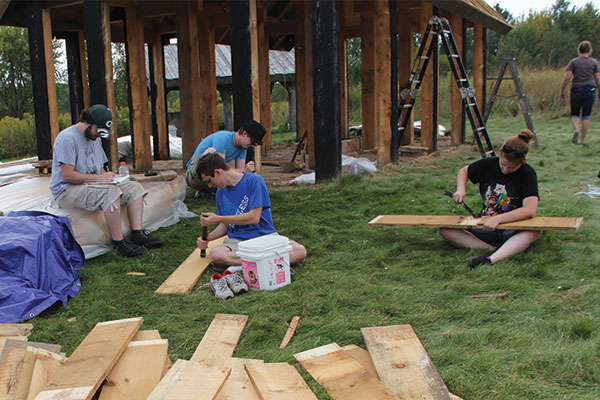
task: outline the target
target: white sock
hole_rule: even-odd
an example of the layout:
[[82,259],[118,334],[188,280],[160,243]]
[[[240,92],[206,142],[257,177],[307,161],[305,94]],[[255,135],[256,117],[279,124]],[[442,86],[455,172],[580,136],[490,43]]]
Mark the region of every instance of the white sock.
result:
[[241,265],[239,266],[229,266],[227,269],[227,271],[229,271],[233,273],[237,272],[242,270],[242,266]]

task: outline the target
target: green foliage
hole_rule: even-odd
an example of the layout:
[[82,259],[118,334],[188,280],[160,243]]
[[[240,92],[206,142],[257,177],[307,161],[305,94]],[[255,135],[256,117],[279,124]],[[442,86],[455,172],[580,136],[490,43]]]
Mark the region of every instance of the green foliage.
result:
[[22,119],[6,116],[0,120],[0,159],[7,159],[21,157],[35,156],[37,153],[37,141],[35,133],[35,120],[32,114],[25,113]]
[[30,69],[28,37],[27,30],[21,28],[2,26],[0,32],[0,113],[17,118],[22,118],[26,112],[33,113],[31,74]]

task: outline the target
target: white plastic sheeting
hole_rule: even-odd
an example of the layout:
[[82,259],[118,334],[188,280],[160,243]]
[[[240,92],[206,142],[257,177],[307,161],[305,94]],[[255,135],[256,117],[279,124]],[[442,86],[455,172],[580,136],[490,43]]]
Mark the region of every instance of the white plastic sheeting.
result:
[[[349,156],[342,155],[342,166],[349,166],[349,174],[353,174],[374,173],[377,169],[377,163],[366,158],[357,158]],[[315,184],[316,176],[314,172],[309,173],[301,175],[289,181],[290,184],[304,183]]]
[[583,194],[587,195],[592,198],[600,197],[600,186],[599,186],[588,184],[586,187],[586,189],[582,191],[577,193],[578,194]]

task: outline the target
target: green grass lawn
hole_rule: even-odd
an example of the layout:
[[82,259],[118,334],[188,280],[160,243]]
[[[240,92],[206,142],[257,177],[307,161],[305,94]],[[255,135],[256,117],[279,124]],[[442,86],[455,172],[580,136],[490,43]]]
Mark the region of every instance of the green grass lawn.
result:
[[[168,341],[171,359],[190,358],[216,312],[245,314],[250,317],[234,356],[294,364],[320,399],[331,398],[295,361],[292,354],[333,342],[364,346],[360,327],[411,324],[450,390],[465,399],[600,399],[600,261],[599,199],[588,198],[567,187],[598,184],[600,124],[595,120],[586,145],[572,145],[568,119],[534,118],[540,146],[531,150],[528,161],[537,170],[540,187],[539,216],[583,216],[586,220],[578,232],[547,232],[526,252],[498,264],[470,271],[465,263],[472,251],[455,249],[443,242],[435,229],[417,228],[369,227],[366,223],[379,214],[467,214],[442,193],[444,189],[454,190],[457,169],[480,158],[476,146],[466,145],[414,161],[386,167],[372,177],[346,176],[321,185],[271,189],[272,211],[277,231],[307,246],[308,258],[295,267],[291,285],[271,292],[257,291],[224,302],[210,295],[207,273],[189,295],[154,295],[154,291],[194,248],[202,229],[196,217],[156,232],[166,245],[137,260],[119,258],[112,252],[88,261],[80,272],[82,287],[80,294],[69,301],[67,308],[57,305],[31,321],[35,326],[30,340],[57,343],[69,355],[98,321],[143,316],[143,329],[158,329]],[[490,120],[488,127],[495,148],[525,125],[522,118]],[[296,314],[302,318],[295,336],[285,350],[277,350],[286,330],[286,323]],[[194,212],[215,209],[214,198],[194,200],[190,190],[185,204]],[[478,211],[480,205],[476,186],[469,183],[467,202]],[[507,292],[506,299],[472,299],[468,295]],[[147,277],[125,277],[126,271],[146,271]]]

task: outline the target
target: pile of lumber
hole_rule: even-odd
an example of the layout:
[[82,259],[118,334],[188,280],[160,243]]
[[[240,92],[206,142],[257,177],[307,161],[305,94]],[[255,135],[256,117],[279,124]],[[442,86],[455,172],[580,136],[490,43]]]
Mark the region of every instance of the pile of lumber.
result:
[[[143,318],[134,318],[98,323],[67,359],[58,346],[29,342],[27,336],[32,328],[31,324],[0,324],[0,399],[64,399],[68,400],[161,399],[185,400],[190,399],[279,399],[318,399],[296,368],[288,363],[267,363],[262,360],[234,358],[233,354],[248,319],[246,315],[216,314],[190,360],[179,359],[172,363],[167,353],[169,343],[155,330],[140,330]],[[298,353],[293,356],[315,380],[324,387],[333,399],[459,399],[449,392],[410,325],[362,328],[362,332],[368,351],[355,345],[341,347],[334,343]],[[299,318],[295,317],[280,347],[284,347],[290,340]]]

